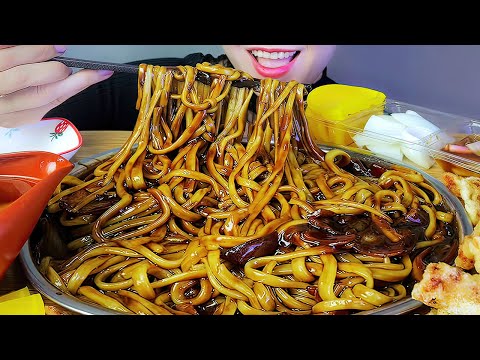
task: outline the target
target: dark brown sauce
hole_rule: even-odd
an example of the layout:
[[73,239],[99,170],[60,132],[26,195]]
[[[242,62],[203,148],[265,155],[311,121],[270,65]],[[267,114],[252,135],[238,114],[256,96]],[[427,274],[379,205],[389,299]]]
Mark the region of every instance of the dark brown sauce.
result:
[[16,200],[35,185],[39,181],[33,178],[12,176],[8,175],[0,175],[0,212],[4,209],[10,204]]

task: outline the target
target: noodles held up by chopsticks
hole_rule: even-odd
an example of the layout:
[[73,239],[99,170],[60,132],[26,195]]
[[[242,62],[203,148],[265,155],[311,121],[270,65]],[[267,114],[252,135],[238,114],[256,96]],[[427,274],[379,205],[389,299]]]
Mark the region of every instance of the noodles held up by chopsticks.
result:
[[[409,290],[403,282],[411,276],[420,277],[423,264],[410,255],[418,248],[432,249],[439,244],[455,247],[448,235],[454,215],[443,209],[441,195],[415,171],[397,166],[377,176],[360,176],[345,169],[353,161],[347,152],[336,148],[325,153],[311,142],[304,113],[305,87],[300,83],[263,79],[256,100],[253,88],[231,86],[237,79],[251,79],[250,75],[235,69],[204,63],[195,67],[183,66],[172,68],[142,64],[138,78],[137,121],[129,138],[117,153],[99,165],[84,179],[68,175],[51,198],[46,212],[50,218],[57,217],[61,227],[69,229],[72,239],[67,246],[71,253],[66,259],[42,258],[40,269],[60,291],[120,312],[138,314],[318,314],[351,313],[371,309],[406,298]],[[199,71],[207,74],[212,83],[205,84],[195,79]],[[256,114],[249,113],[249,103],[256,101]]]

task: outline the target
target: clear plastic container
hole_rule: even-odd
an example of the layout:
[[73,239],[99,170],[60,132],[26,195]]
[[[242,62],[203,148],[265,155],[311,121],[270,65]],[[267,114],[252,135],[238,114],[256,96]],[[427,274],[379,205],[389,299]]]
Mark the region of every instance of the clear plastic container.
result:
[[[388,115],[394,113],[404,113],[408,110],[414,111],[440,129],[435,132],[411,141],[401,139],[378,132],[364,129],[365,122],[345,121],[339,123],[317,119],[307,118],[309,122],[309,128],[315,127],[319,129],[325,134],[318,143],[327,145],[353,147],[367,149],[377,155],[398,160],[390,151],[391,145],[400,143],[403,149],[421,157],[423,161],[417,163],[405,158],[405,162],[419,166],[424,169],[428,169],[436,163],[445,171],[449,171],[464,176],[474,175],[480,177],[480,157],[462,154],[456,154],[445,150],[446,145],[457,142],[467,136],[474,138],[477,134],[480,141],[480,121],[402,102],[390,99],[386,99],[383,109],[383,114]],[[360,133],[366,139],[370,138],[381,144],[375,150],[358,144],[355,140]]]
[[[456,122],[457,127],[449,132],[455,140],[438,150],[436,145],[439,140],[434,135],[424,140],[429,146],[431,155],[436,161],[441,168],[445,171],[454,173],[461,176],[475,176],[480,177],[480,156],[473,153],[465,153],[465,151],[469,151],[465,144],[480,141],[480,121],[471,119]],[[449,146],[452,144],[456,146]]]

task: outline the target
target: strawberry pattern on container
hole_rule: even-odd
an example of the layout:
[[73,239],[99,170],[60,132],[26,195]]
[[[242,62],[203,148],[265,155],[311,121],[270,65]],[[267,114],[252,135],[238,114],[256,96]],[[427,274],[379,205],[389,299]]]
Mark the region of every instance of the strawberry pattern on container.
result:
[[62,121],[56,125],[53,133],[50,133],[50,137],[52,142],[54,139],[58,139],[58,137],[62,136],[66,129],[68,128],[69,124],[67,121]]

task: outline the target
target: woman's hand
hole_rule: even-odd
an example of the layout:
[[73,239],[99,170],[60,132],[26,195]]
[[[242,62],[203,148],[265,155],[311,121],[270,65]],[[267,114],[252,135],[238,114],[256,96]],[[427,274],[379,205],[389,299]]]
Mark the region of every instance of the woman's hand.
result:
[[113,72],[105,70],[81,70],[73,74],[71,69],[58,61],[47,61],[62,54],[67,50],[65,45],[0,45],[0,127],[16,127],[39,121],[50,110],[81,91],[94,84],[110,77]]

